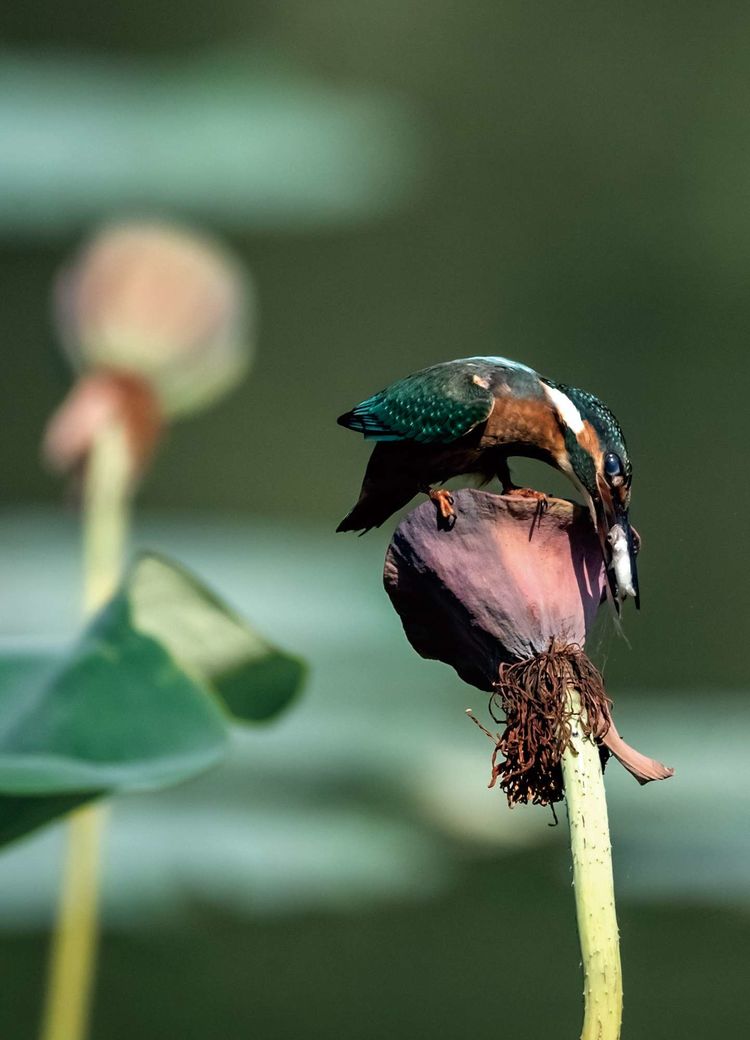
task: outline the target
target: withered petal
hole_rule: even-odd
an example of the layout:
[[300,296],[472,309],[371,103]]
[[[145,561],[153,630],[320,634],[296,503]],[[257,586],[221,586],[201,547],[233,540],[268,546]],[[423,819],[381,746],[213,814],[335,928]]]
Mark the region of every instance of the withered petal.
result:
[[628,771],[643,785],[653,781],[666,779],[674,775],[674,769],[666,766],[654,759],[644,755],[631,746],[621,737],[614,724],[611,720],[608,729],[599,739]]

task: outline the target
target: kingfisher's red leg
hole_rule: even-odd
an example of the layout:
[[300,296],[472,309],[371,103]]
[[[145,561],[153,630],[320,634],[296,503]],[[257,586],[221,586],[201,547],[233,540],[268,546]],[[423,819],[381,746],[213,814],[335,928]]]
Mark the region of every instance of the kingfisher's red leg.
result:
[[425,492],[428,496],[435,504],[440,515],[443,520],[448,521],[455,520],[456,515],[453,507],[454,501],[453,497],[447,489],[427,489]]

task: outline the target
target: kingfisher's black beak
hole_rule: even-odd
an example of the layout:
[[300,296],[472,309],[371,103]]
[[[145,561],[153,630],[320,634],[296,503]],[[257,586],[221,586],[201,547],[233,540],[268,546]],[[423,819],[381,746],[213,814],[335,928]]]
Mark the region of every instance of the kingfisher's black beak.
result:
[[620,496],[600,486],[602,493],[595,501],[594,506],[600,538],[607,566],[607,576],[611,596],[618,613],[622,602],[628,595],[635,600],[636,609],[640,607],[640,600],[636,557],[639,546],[639,540],[630,524],[627,506],[622,503]]

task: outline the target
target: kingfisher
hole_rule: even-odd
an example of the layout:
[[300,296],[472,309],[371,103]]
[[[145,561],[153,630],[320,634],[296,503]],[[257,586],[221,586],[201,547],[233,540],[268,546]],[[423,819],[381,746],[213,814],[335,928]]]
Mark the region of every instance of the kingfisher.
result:
[[450,527],[456,519],[449,490],[435,486],[457,476],[477,475],[486,483],[497,476],[506,495],[532,495],[546,502],[543,494],[516,486],[511,479],[508,459],[521,456],[542,460],[565,474],[583,497],[598,532],[607,569],[610,595],[618,614],[623,600],[629,596],[640,603],[636,558],[640,540],[629,524],[632,469],[622,429],[612,412],[591,392],[550,380],[524,364],[501,357],[479,356],[444,362],[413,373],[378,392],[338,418],[338,423],[377,442],[371,454],[358,501],[336,530],[364,532],[379,526],[421,492],[434,500],[441,524]]

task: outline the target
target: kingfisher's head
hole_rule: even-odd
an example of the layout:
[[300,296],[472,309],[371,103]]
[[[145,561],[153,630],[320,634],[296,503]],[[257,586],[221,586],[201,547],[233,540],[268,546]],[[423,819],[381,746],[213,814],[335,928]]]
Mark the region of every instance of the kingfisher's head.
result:
[[586,497],[603,546],[611,589],[617,604],[628,595],[633,596],[638,607],[639,595],[636,562],[637,541],[629,522],[632,470],[623,432],[615,416],[596,396],[586,391],[544,380],[545,391],[560,417],[565,441],[565,455],[557,461]]

